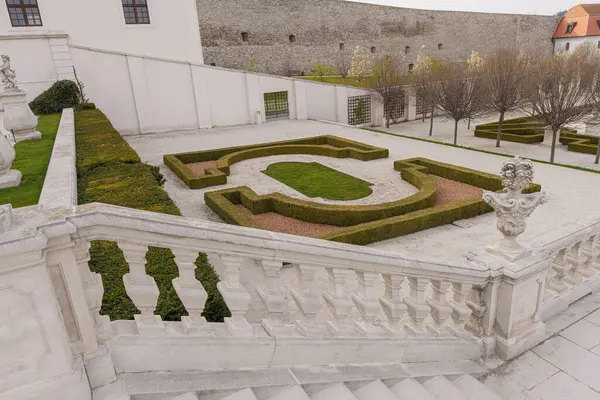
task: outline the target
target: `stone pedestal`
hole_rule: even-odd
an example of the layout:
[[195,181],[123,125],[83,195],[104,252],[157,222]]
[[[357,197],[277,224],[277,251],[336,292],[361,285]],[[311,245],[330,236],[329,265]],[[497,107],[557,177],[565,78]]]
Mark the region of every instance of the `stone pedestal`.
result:
[[14,90],[8,90],[0,94],[0,100],[4,107],[4,128],[9,131],[13,131],[16,142],[35,139],[41,139],[41,133],[35,130],[37,123],[37,118],[33,113],[29,107],[25,91]]
[[0,189],[15,187],[20,185],[22,176],[21,172],[15,170],[11,170],[10,168],[16,156],[14,148],[9,142],[7,138],[0,134]]

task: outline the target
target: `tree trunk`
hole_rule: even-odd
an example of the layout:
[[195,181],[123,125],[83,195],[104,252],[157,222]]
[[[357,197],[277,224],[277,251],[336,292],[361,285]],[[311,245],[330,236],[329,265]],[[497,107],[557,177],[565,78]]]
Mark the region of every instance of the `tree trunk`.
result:
[[470,130],[471,120],[470,116],[468,119],[468,130]]
[[434,115],[434,111],[435,107],[433,106],[432,105],[432,109],[430,121],[429,136],[432,136],[433,132]]
[[387,106],[388,112],[386,113],[385,111],[386,107],[386,103],[384,100],[384,111],[386,122],[386,128],[390,129],[390,101],[388,98],[387,102]]
[[596,153],[595,164],[599,164],[600,160],[600,142],[599,142],[597,151]]
[[556,142],[557,138],[557,133],[559,129],[552,128],[553,132],[552,143],[551,149],[551,153],[550,162],[553,163],[554,163],[555,155]]
[[499,148],[501,143],[502,129],[502,127],[504,119],[504,112],[503,110],[500,114],[500,118],[499,120],[498,127],[497,138],[496,147]]
[[454,145],[457,145],[458,129],[458,120],[455,120],[454,137]]

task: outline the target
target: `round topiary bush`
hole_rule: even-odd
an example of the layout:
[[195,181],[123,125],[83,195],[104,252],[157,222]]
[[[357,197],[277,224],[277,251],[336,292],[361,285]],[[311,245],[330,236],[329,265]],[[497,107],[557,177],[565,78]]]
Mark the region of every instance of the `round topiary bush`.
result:
[[61,80],[56,82],[48,89],[35,98],[29,105],[33,112],[37,115],[59,113],[65,108],[70,108],[74,107],[79,103],[80,95],[80,90],[75,82],[68,80]]

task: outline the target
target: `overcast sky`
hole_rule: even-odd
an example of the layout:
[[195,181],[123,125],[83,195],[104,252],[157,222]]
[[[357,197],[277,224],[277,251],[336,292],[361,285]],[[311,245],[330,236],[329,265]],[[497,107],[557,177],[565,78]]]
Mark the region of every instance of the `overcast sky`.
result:
[[450,10],[472,11],[506,13],[516,13],[535,14],[550,15],[554,14],[560,10],[566,10],[578,4],[580,4],[569,0],[359,0],[363,2],[381,4],[402,7],[427,9]]

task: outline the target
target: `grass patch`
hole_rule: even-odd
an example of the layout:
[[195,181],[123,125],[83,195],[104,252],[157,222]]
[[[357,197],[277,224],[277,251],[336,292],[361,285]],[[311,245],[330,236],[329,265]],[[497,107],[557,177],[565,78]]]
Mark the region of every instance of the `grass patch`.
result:
[[[323,83],[339,85],[359,87],[369,89],[370,87],[369,79],[367,78],[361,80],[353,78],[349,76],[345,77],[345,78],[339,75],[327,76],[320,77],[312,75],[314,76],[295,76],[294,78],[312,81],[320,83]],[[410,76],[404,75],[405,80],[402,84],[410,84]]]
[[360,199],[369,196],[372,192],[370,183],[330,168],[316,162],[307,163],[297,162],[282,162],[269,165],[267,169],[263,173],[281,182],[303,194],[311,198],[318,197],[331,200],[339,200],[343,201]]
[[40,116],[38,120],[37,130],[43,134],[41,140],[28,140],[17,143],[15,147],[16,153],[16,158],[11,168],[19,171],[23,174],[22,184],[16,188],[0,189],[0,204],[11,204],[15,208],[29,206],[37,204],[42,190],[46,174],[50,160],[61,117],[61,114],[52,114]]
[[[163,179],[157,167],[141,163],[137,154],[113,127],[100,110],[87,110],[75,113],[76,144],[79,204],[96,202],[180,216],[181,214],[177,206],[162,187]],[[90,250],[91,259],[89,263],[90,269],[103,277],[104,294],[101,312],[113,320],[132,319],[137,309],[126,293],[122,278],[129,268],[120,249],[116,243],[108,241],[94,241]],[[150,247],[146,257],[146,272],[155,279],[160,292],[155,313],[159,315],[166,321],[177,321],[187,313],[170,282],[180,274],[170,249]],[[201,282],[208,294],[208,298],[203,314],[209,322],[220,322],[230,314],[216,286],[219,280],[218,276],[208,261],[205,254],[199,253],[195,273],[197,279]]]

